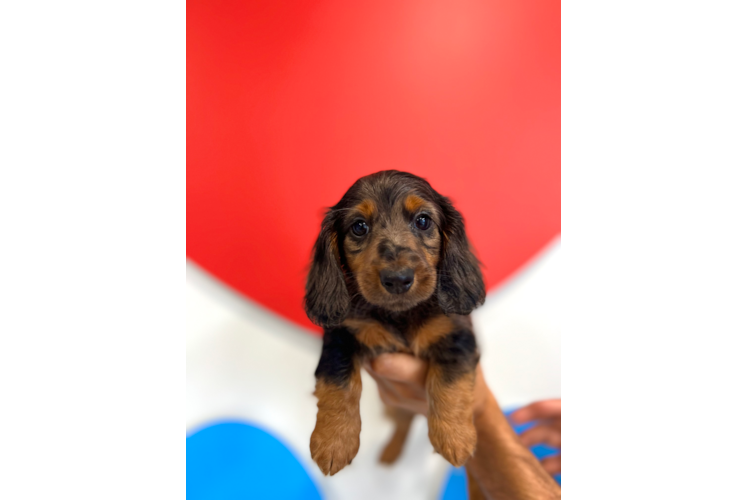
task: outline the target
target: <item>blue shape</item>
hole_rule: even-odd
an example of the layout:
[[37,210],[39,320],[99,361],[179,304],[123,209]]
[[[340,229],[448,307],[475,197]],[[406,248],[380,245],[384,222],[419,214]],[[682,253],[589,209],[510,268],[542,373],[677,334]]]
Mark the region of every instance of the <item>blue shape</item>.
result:
[[558,454],[558,449],[542,444],[531,447],[530,449],[536,457],[540,460],[546,457]]
[[209,499],[213,500],[244,499],[310,500],[322,500],[319,491],[302,465],[286,445],[266,431],[246,422],[224,421],[200,429],[187,437],[187,483],[187,499],[192,500]]
[[444,500],[464,500],[468,498],[467,474],[464,467],[456,468],[450,466],[450,470],[441,498]]

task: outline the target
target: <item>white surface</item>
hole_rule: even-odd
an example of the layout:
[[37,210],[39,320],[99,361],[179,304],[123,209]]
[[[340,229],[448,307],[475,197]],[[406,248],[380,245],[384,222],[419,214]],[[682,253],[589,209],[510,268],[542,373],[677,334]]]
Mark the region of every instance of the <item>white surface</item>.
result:
[[[425,419],[417,416],[401,459],[391,468],[379,465],[376,458],[392,432],[392,423],[385,419],[374,381],[363,373],[361,448],[354,462],[333,477],[324,477],[310,458],[308,444],[316,416],[316,401],[313,396],[314,374],[322,343],[293,324],[242,298],[189,262],[187,268],[187,430],[195,429],[215,419],[237,418],[251,421],[269,430],[286,443],[298,457],[320,487],[326,499],[435,499],[441,489],[448,463],[434,453],[428,439]],[[555,243],[500,289],[489,295],[485,305],[473,314],[482,352],[482,364],[489,384],[506,409],[535,399],[560,396],[560,343],[558,327],[558,298],[560,294],[559,245]]]
[[541,399],[561,397],[561,338],[560,329],[562,308],[565,303],[563,299],[560,242],[556,240],[500,288],[489,295],[484,305],[473,313],[474,326],[481,350],[481,362],[487,382],[504,409],[509,409]]

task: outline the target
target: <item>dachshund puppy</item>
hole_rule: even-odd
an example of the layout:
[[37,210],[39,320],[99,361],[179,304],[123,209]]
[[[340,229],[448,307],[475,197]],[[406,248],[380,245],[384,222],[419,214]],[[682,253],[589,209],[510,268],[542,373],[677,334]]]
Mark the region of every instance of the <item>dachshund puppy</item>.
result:
[[[314,248],[312,265],[306,283],[305,308],[310,320],[324,328],[323,349],[316,373],[317,419],[310,443],[311,455],[324,474],[335,474],[352,461],[358,450],[361,425],[359,403],[362,388],[360,370],[363,360],[388,352],[409,353],[429,362],[426,386],[429,405],[428,418],[429,437],[434,449],[455,466],[462,466],[475,451],[476,433],[473,423],[473,388],[479,355],[468,314],[485,300],[485,289],[478,261],[471,251],[461,216],[446,197],[439,194],[423,179],[408,173],[390,170],[360,178],[325,216]],[[379,460],[392,463],[400,453],[412,416],[396,410],[397,432]]]

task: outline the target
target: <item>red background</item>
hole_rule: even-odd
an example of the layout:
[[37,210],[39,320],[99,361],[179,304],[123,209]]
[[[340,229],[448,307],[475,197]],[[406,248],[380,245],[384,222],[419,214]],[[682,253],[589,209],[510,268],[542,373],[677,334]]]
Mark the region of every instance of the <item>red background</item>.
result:
[[246,296],[300,324],[316,331],[303,313],[302,302],[305,272],[324,208],[333,205],[358,177],[383,169],[405,170],[427,178],[436,190],[450,197],[467,220],[467,231],[483,264],[488,286],[495,287],[560,232],[560,2],[455,0],[299,1],[187,1],[187,254],[191,260]]

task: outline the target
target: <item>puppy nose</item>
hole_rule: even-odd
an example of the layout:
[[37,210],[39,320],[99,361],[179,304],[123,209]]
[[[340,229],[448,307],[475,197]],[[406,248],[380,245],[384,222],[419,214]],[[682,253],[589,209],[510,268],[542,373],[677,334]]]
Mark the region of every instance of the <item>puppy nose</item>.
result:
[[380,272],[380,280],[382,284],[389,293],[398,294],[405,293],[412,285],[414,278],[414,272],[411,268],[406,270],[394,271],[390,271],[384,270]]

